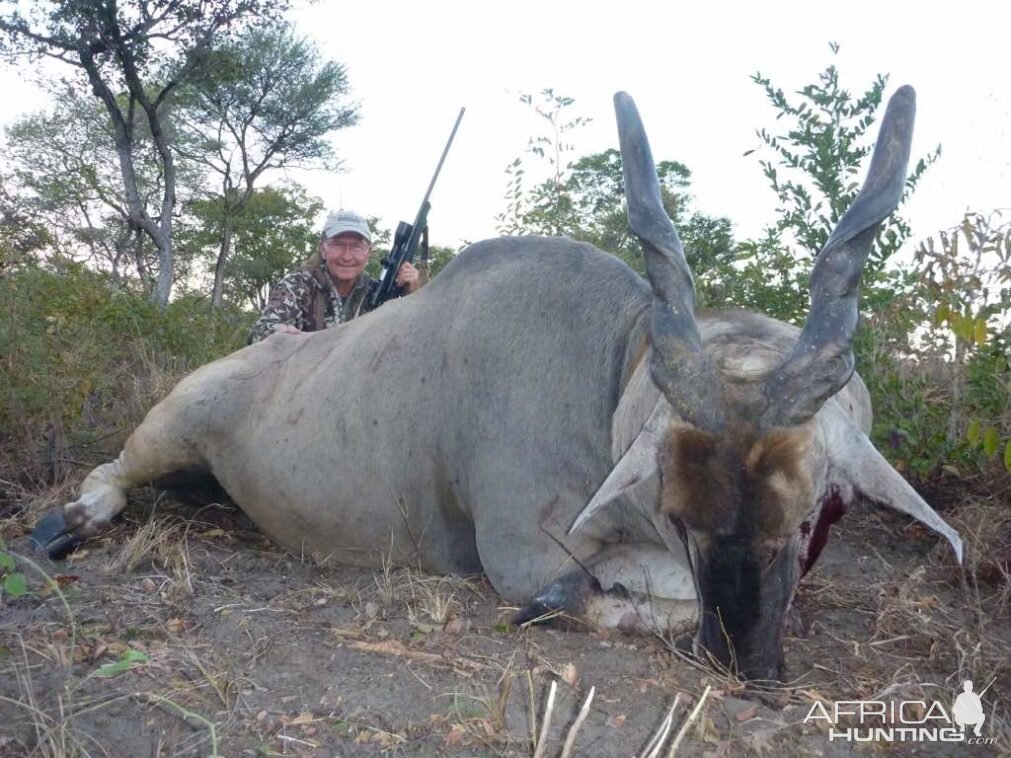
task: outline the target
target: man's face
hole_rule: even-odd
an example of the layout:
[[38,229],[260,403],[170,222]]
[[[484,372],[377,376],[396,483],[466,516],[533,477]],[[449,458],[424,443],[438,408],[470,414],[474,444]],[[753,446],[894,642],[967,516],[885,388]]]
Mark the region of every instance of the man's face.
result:
[[348,282],[357,279],[363,271],[367,262],[371,248],[368,242],[359,234],[352,232],[344,232],[338,235],[326,239],[321,242],[321,255],[326,262],[329,273],[337,281]]

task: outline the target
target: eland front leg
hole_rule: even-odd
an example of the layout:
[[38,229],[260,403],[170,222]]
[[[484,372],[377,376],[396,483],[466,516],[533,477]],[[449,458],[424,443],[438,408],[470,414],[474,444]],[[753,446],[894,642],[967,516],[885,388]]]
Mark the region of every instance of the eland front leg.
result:
[[535,594],[512,619],[515,624],[531,623],[556,617],[560,614],[577,619],[597,629],[615,629],[628,633],[665,635],[672,628],[696,622],[698,603],[691,572],[663,546],[640,542],[628,542],[610,545],[599,552],[585,568],[575,568],[552,581]]

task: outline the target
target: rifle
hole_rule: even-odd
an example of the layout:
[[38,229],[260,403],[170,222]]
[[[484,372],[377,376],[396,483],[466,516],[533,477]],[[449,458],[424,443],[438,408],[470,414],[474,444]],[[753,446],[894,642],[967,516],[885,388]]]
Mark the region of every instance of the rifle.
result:
[[382,269],[379,286],[374,288],[368,299],[368,308],[372,309],[391,299],[401,296],[405,291],[394,283],[402,263],[412,261],[420,245],[424,248],[423,256],[427,261],[428,253],[428,229],[427,218],[430,207],[429,198],[466,109],[461,108],[413,224],[399,221],[394,237],[393,245],[388,256],[381,261]]

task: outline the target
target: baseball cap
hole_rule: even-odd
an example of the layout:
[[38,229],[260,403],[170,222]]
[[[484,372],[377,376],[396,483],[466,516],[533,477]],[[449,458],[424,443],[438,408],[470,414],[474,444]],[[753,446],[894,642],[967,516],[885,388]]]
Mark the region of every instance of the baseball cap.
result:
[[323,232],[323,239],[327,239],[346,232],[352,232],[364,237],[371,245],[371,233],[367,222],[364,217],[350,210],[341,209],[329,215],[324,225]]

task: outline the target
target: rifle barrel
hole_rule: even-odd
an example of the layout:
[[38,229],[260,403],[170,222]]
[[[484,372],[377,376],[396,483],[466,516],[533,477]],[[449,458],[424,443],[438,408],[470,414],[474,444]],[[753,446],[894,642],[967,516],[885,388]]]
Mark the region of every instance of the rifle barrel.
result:
[[461,107],[448,140],[441,155],[434,173],[423,199],[422,206],[428,201],[435,184],[441,171],[443,165],[465,112],[465,107]]

